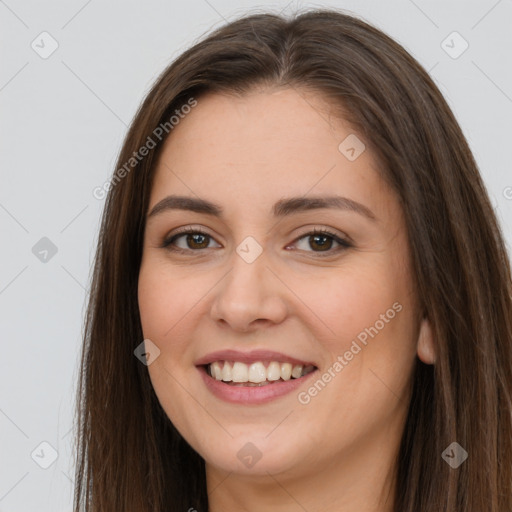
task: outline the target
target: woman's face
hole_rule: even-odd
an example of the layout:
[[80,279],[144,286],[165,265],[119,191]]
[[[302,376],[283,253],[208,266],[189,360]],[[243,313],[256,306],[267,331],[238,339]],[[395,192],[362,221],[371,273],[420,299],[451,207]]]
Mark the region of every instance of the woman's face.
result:
[[[207,467],[254,475],[316,473],[339,464],[386,459],[398,446],[408,405],[412,371],[418,351],[418,337],[428,326],[419,320],[404,223],[397,198],[379,175],[372,155],[348,124],[330,116],[320,97],[301,90],[256,91],[239,98],[213,94],[199,98],[197,106],[175,126],[160,155],[150,198],[138,292],[143,334],[161,351],[148,368],[153,387],[166,414],[190,445],[207,461]],[[207,363],[213,363],[209,377]]]

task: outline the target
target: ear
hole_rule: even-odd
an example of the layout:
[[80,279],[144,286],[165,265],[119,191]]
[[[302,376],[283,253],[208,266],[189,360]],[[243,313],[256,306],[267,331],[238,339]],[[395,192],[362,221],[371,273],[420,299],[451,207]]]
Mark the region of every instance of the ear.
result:
[[418,338],[417,347],[417,355],[421,361],[427,364],[435,364],[435,356],[434,343],[431,326],[429,321],[426,317],[421,322]]

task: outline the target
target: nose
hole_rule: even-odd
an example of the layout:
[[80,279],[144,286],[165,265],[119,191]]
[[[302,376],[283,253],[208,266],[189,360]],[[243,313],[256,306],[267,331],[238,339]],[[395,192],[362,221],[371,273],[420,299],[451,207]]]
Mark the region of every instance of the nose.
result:
[[288,312],[286,301],[284,285],[274,274],[267,265],[266,258],[262,255],[251,263],[246,262],[236,253],[233,258],[232,268],[214,289],[216,291],[211,308],[211,317],[214,321],[237,331],[248,332],[258,327],[266,324],[271,325],[280,323],[285,319]]

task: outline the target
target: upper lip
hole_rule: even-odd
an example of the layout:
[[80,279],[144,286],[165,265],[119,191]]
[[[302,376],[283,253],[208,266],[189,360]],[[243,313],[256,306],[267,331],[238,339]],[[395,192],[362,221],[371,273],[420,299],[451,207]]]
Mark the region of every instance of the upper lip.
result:
[[251,364],[260,361],[268,361],[287,362],[296,365],[308,366],[309,365],[316,366],[314,363],[298,359],[279,352],[264,350],[255,350],[246,352],[242,352],[237,350],[220,350],[208,354],[198,359],[195,363],[196,366],[206,365],[218,361],[236,361]]

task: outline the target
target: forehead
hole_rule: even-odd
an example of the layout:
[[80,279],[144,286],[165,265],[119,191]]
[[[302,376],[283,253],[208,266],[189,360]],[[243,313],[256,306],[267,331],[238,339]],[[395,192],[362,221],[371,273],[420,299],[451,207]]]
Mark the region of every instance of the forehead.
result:
[[[347,122],[333,115],[335,110],[323,98],[308,91],[293,89],[256,90],[241,97],[211,93],[197,98],[197,105],[175,127],[166,141],[157,165],[151,203],[153,204],[169,193],[195,195],[227,204],[235,201],[242,205],[271,204],[279,197],[340,193],[362,202],[368,201],[377,194],[383,198],[385,190],[374,160],[368,149],[364,149],[364,141]],[[359,156],[353,160],[354,150]]]

